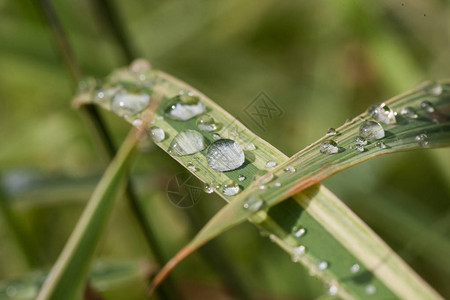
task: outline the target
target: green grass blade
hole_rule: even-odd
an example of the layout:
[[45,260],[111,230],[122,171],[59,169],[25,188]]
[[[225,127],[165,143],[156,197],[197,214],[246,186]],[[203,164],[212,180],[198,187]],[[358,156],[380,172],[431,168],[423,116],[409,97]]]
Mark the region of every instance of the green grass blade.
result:
[[51,299],[74,299],[78,294],[86,279],[86,275],[89,269],[91,260],[103,230],[112,211],[112,208],[120,186],[126,174],[128,164],[138,139],[138,135],[136,130],[132,130],[106,171],[96,188],[73,232],[56,263],[53,267],[37,298],[38,300]]
[[[287,191],[278,193],[271,187],[278,179],[270,181],[266,190],[260,190],[257,184],[252,184],[252,178],[268,171],[281,172],[288,159],[284,154],[255,135],[233,117],[224,111],[208,98],[188,85],[160,71],[144,70],[135,73],[129,69],[121,69],[114,72],[101,84],[80,92],[74,101],[75,105],[95,103],[110,111],[112,99],[117,92],[117,88],[131,92],[142,91],[152,96],[156,91],[162,98],[151,125],[163,128],[167,138],[156,144],[167,152],[172,139],[179,131],[189,129],[198,131],[195,118],[187,121],[176,121],[164,117],[164,111],[170,103],[171,99],[181,91],[185,93],[190,92],[199,97],[207,108],[208,114],[212,116],[220,126],[215,134],[235,140],[244,147],[251,144],[255,146],[252,150],[246,151],[246,163],[237,170],[226,172],[216,172],[209,168],[205,158],[205,151],[186,156],[172,156],[202,181],[212,185],[223,184],[230,180],[239,182],[241,194],[236,196],[228,196],[223,194],[220,188],[215,189],[219,195],[231,203],[215,216],[206,228],[163,269],[169,271],[182,258],[210,239],[247,218],[258,227],[267,232],[271,239],[292,255],[295,260],[305,265],[329,285],[339,285],[338,295],[345,298],[365,298],[367,287],[375,286],[377,297],[393,298],[397,297],[412,298],[440,298],[437,294],[381,241],[374,233],[337,198],[323,186],[317,184],[318,177],[303,186],[315,185],[282,203],[274,205],[287,197]],[[359,235],[365,240],[369,240],[381,250],[372,254],[378,262],[377,266],[361,252],[346,241],[355,231],[350,230],[352,224],[358,224]],[[274,197],[272,202],[267,198],[264,211],[252,213],[242,209],[242,205],[248,195],[255,193]],[[308,170],[298,167],[292,178],[286,175],[292,181],[283,183],[292,185],[289,192],[298,190],[296,179],[304,177]],[[360,120],[356,119],[339,129],[340,133],[336,138],[341,138],[350,133],[349,126],[356,126]],[[148,121],[140,112],[125,118],[130,123],[139,124],[141,120]],[[303,238],[295,237],[295,231],[300,225],[307,228],[309,233]],[[317,263],[324,259],[332,263],[326,270],[318,270]],[[350,273],[349,267],[357,262],[362,270],[357,274]],[[331,231],[327,225],[327,221],[342,226],[338,231]],[[212,132],[200,132],[209,143],[214,140]],[[298,255],[298,248],[304,244],[307,248],[306,255]],[[273,169],[266,166],[268,161],[275,161],[279,167]],[[378,269],[387,269],[391,271],[385,279]],[[389,256],[394,262],[385,267],[385,255]],[[338,158],[351,151],[348,150],[326,159]],[[307,148],[305,153],[313,148],[317,152],[317,145]],[[237,181],[241,175],[245,176],[245,181]],[[308,204],[317,202],[324,204],[321,206]],[[444,95],[449,92],[446,83]],[[390,282],[395,282],[398,287],[393,287]],[[377,151],[371,143],[371,150]],[[386,153],[394,148],[386,148]],[[156,279],[163,279],[163,274]],[[393,270],[394,265],[399,271]],[[409,285],[416,288],[408,289]],[[336,216],[335,211],[341,212]]]

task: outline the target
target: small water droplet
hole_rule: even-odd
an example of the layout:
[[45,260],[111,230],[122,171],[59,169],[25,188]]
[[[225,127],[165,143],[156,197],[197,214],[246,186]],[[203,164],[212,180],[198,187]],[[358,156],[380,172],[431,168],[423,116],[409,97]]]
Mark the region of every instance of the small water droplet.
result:
[[247,178],[243,175],[239,175],[238,178],[239,181],[243,181]]
[[147,60],[143,59],[134,59],[136,60],[132,61],[129,67],[129,70],[134,73],[139,73],[147,71],[151,69],[151,65],[150,64]]
[[421,106],[421,108],[427,112],[428,113],[432,113],[436,110],[435,109],[430,101],[424,100],[426,101],[422,101]]
[[262,184],[260,185],[259,186],[260,191],[261,190],[265,190],[267,188],[266,185]]
[[377,143],[376,141],[376,146],[382,149],[386,149],[387,147],[387,145],[382,141],[378,141]]
[[232,140],[228,139],[221,139],[212,143],[208,148],[206,153],[206,157],[208,165],[214,170],[224,172],[233,170],[238,168],[243,165],[245,159],[245,155],[242,149],[238,143]]
[[239,185],[233,181],[228,181],[222,188],[222,192],[223,194],[228,196],[232,196],[236,195],[239,191]]
[[205,112],[206,108],[199,98],[195,96],[187,95],[183,93],[174,97],[170,100],[170,105],[166,108],[165,112],[166,116],[173,120],[184,121],[188,120],[192,118]]
[[305,233],[306,235],[306,229],[302,227],[301,227],[294,232],[294,236],[298,238],[304,235]]
[[266,163],[266,167],[268,168],[272,168],[276,166],[278,164],[274,161],[269,161]]
[[112,101],[111,106],[111,110],[115,113],[120,116],[128,116],[133,115],[143,110],[148,104],[150,100],[149,95],[144,93],[138,94],[134,94],[126,92],[122,92],[115,95]]
[[297,262],[301,259],[299,258],[304,255],[306,251],[306,247],[302,245],[299,246],[292,249],[292,256],[291,258],[293,262]]
[[164,140],[165,138],[165,134],[164,130],[158,127],[153,126],[153,127],[150,128],[150,132],[153,140],[156,142],[160,142]]
[[338,291],[338,286],[334,284],[333,284],[329,286],[328,290],[328,294],[332,296],[336,295]]
[[264,202],[259,196],[253,195],[251,195],[247,198],[246,198],[243,204],[243,208],[253,212],[255,212],[257,211],[263,206]]
[[140,119],[136,119],[132,121],[132,125],[136,127],[140,127],[143,123],[144,122]]
[[206,147],[204,139],[201,133],[194,130],[185,130],[178,133],[172,141],[169,147],[169,152],[176,156],[182,156],[196,153],[202,150]]
[[337,133],[336,129],[334,128],[330,128],[328,129],[326,134],[329,135],[336,135]]
[[294,173],[296,170],[293,166],[289,165],[290,166],[286,166],[283,170],[288,173]]
[[438,96],[442,94],[443,88],[438,82],[434,81],[427,81],[422,83],[416,88],[421,89],[421,88],[428,94],[434,96]]
[[394,112],[384,103],[383,103],[379,105],[374,104],[369,107],[368,112],[370,116],[374,119],[379,122],[382,122],[386,124],[395,124],[396,120]]
[[370,284],[371,285],[367,285],[365,288],[366,295],[367,294],[372,295],[376,293],[376,288],[375,286]]
[[358,272],[359,272],[360,268],[360,265],[356,263],[357,264],[353,264],[350,268],[350,272],[354,274]]
[[367,145],[367,140],[360,136],[357,136],[354,140],[355,144],[365,146],[363,145]]
[[244,150],[248,151],[252,151],[256,149],[255,145],[251,142],[248,143],[244,145]]
[[275,182],[274,185],[276,187],[280,187],[281,185],[281,183],[279,182]]
[[206,183],[204,187],[204,189],[205,193],[210,194],[214,192],[214,190],[213,186],[207,183]]
[[407,118],[414,119],[415,119],[419,116],[418,115],[414,109],[415,108],[409,107],[404,107],[401,111],[401,115]]
[[373,121],[367,121],[363,123],[362,123],[359,129],[359,135],[364,138],[367,139],[372,140],[384,138],[385,134],[383,127],[377,122]]
[[222,138],[221,137],[219,134],[215,133],[213,133],[212,136],[214,140],[218,140]]
[[203,115],[199,117],[196,122],[197,126],[200,130],[209,132],[213,131],[217,129],[217,125],[215,123],[214,119],[209,115]]
[[332,140],[326,140],[320,144],[320,152],[324,154],[334,154],[339,152],[339,147],[338,149],[337,143]]
[[107,88],[103,88],[96,91],[96,93],[94,97],[94,102],[99,103],[106,103],[112,100],[112,98],[123,88],[120,86],[115,86],[113,87]]
[[428,136],[425,134],[420,134],[415,137],[416,142],[421,146],[427,146],[428,144]]
[[272,173],[267,172],[263,170],[259,170],[261,171],[256,172],[253,178],[253,180],[257,182],[259,184],[265,184],[269,182],[274,178],[274,174]]
[[365,148],[361,145],[355,145],[354,149],[359,152],[364,152],[365,150]]
[[195,166],[190,162],[188,162],[187,167],[187,169],[191,171],[192,172],[196,172],[197,170]]
[[322,271],[328,268],[328,262],[326,261],[320,261],[317,265],[318,269]]

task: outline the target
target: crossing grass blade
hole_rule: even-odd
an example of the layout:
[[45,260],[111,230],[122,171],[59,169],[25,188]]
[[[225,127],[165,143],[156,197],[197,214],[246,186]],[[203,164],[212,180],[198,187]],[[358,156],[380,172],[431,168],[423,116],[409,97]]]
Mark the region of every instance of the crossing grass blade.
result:
[[[217,172],[208,167],[205,157],[205,151],[186,156],[171,156],[189,170],[189,166],[195,165],[194,175],[204,182],[214,186],[222,185],[230,180],[238,181],[238,177],[242,175],[247,179],[239,183],[242,192],[236,196],[225,196],[218,187],[215,192],[230,203],[211,219],[201,232],[166,265],[154,282],[153,289],[179,261],[209,240],[231,227],[247,219],[258,227],[283,249],[291,255],[294,261],[301,263],[331,287],[329,291],[344,298],[363,298],[375,290],[378,297],[392,298],[399,297],[414,299],[420,298],[435,299],[440,297],[416,274],[371,230],[336,197],[318,182],[345,168],[379,155],[422,148],[416,140],[416,135],[427,133],[428,143],[425,147],[441,147],[449,144],[449,82],[427,84],[397,97],[386,103],[399,114],[402,107],[411,106],[418,112],[418,118],[408,119],[397,114],[397,124],[384,126],[387,135],[381,141],[388,147],[380,147],[374,142],[369,143],[363,153],[349,149],[361,123],[370,118],[365,113],[343,125],[336,136],[326,136],[289,159],[274,147],[255,135],[204,95],[182,82],[162,72],[145,68],[136,72],[135,64],[128,69],[117,70],[100,84],[88,86],[75,99],[74,104],[96,103],[110,111],[112,98],[119,90],[144,92],[152,96],[157,93],[161,99],[160,104],[152,121],[152,125],[163,129],[168,138],[156,144],[167,152],[172,139],[179,131],[189,129],[198,130],[194,119],[182,122],[164,118],[164,111],[172,99],[181,92],[195,94],[205,104],[207,111],[220,126],[216,133],[222,137],[235,140],[246,149],[246,163],[237,170],[226,172]],[[328,155],[319,152],[319,145],[325,138],[334,138],[341,150],[338,154]],[[262,200],[263,206],[261,210],[253,211],[243,208],[244,203],[250,198]],[[138,113],[126,116],[126,120],[137,125],[145,117]],[[436,110],[430,113],[422,109],[421,104],[425,100],[430,101]],[[211,132],[200,132],[209,143],[214,140]],[[269,179],[272,175],[276,176],[261,189],[259,181]],[[307,228],[308,235],[302,236],[297,233],[300,227]],[[271,170],[265,165],[270,160],[279,166]],[[296,172],[285,172],[284,168],[289,165],[295,168]],[[349,272],[352,265],[357,265],[359,269],[356,273]],[[443,88],[437,96],[435,86]]]
[[85,282],[87,273],[95,250],[112,209],[116,197],[122,182],[126,175],[127,167],[140,134],[136,130],[132,130],[108,168],[97,186],[75,228],[58,259],[42,287],[37,298],[38,300],[57,299],[73,299],[77,297],[81,291],[82,286]]

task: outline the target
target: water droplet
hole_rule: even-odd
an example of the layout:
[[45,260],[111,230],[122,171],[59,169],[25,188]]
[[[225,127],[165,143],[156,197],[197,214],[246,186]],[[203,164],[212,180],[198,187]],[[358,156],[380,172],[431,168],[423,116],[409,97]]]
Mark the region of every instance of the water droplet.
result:
[[243,175],[239,175],[238,178],[239,181],[243,181],[247,178]]
[[419,116],[418,115],[414,109],[415,108],[409,107],[404,107],[401,111],[401,115],[407,118],[414,119],[415,119]]
[[190,162],[188,162],[187,167],[187,169],[191,171],[192,172],[196,172],[197,170],[195,166]]
[[350,272],[354,274],[355,273],[357,273],[360,269],[360,268],[359,264],[355,263],[357,264],[353,264],[350,268]]
[[376,293],[376,287],[373,285],[367,285],[365,288],[366,295],[367,294],[372,295]]
[[262,184],[260,185],[259,186],[260,191],[261,190],[265,190],[267,188],[266,185]]
[[99,103],[106,103],[110,101],[122,88],[121,86],[115,86],[113,87],[100,89],[96,91],[96,93],[94,97],[94,102]]
[[279,182],[275,182],[274,185],[276,187],[280,187],[281,185],[281,183]]
[[185,130],[178,133],[172,141],[169,147],[169,152],[176,156],[182,156],[196,153],[202,150],[206,147],[204,139],[201,133],[193,130]]
[[299,229],[294,232],[294,236],[298,238],[304,235],[305,233],[306,235],[306,229],[302,227],[299,228]]
[[318,269],[322,271],[328,268],[328,262],[326,261],[320,261],[317,265]]
[[380,139],[384,137],[385,133],[383,128],[378,122],[372,121],[367,121],[363,123],[362,123],[359,129],[359,135],[364,138],[369,140]]
[[252,151],[256,149],[255,145],[251,142],[248,143],[244,145],[244,150],[248,151]]
[[365,148],[361,145],[355,145],[354,149],[359,152],[364,152],[365,150]]
[[111,108],[113,112],[120,116],[128,116],[133,115],[143,110],[148,104],[150,100],[149,95],[144,93],[139,94],[135,94],[124,92],[122,92],[115,95],[112,101]]
[[205,193],[210,194],[214,192],[214,189],[210,184],[206,183],[204,187],[204,189]]
[[212,136],[214,140],[218,140],[222,138],[221,137],[219,134],[215,133],[213,133]]
[[272,168],[276,166],[278,164],[274,161],[269,161],[266,163],[266,167],[268,168]]
[[299,246],[292,249],[292,256],[291,258],[293,262],[297,262],[299,261],[301,256],[305,254],[306,250],[306,247],[302,245]]
[[432,113],[436,110],[435,109],[430,101],[424,100],[426,101],[422,101],[421,105],[422,109],[426,111],[428,113]]
[[200,130],[209,132],[213,131],[217,129],[217,125],[215,123],[214,119],[209,115],[203,115],[199,117],[196,122],[197,126]]
[[143,59],[136,59],[130,64],[129,69],[130,71],[134,73],[139,73],[147,71],[151,69],[151,65],[150,64],[147,60]]
[[232,196],[236,195],[239,191],[239,185],[233,181],[230,181],[223,185],[222,189],[222,193],[227,196]]
[[205,112],[206,109],[204,105],[198,97],[184,94],[178,95],[172,98],[170,103],[171,103],[165,111],[166,116],[174,120],[185,121],[190,119]]
[[383,103],[379,105],[371,105],[368,110],[368,112],[371,117],[377,121],[382,122],[386,124],[395,124],[396,120],[394,112],[384,103]]
[[376,146],[382,149],[386,149],[387,147],[387,145],[382,141],[378,141],[376,144]]
[[206,155],[207,162],[210,167],[215,170],[221,172],[234,170],[242,166],[245,160],[245,156],[243,151],[239,144],[232,140],[228,139],[221,139],[214,142],[208,147]]
[[16,287],[12,286],[8,286],[6,289],[6,295],[10,298],[15,298],[17,294],[17,290]]
[[367,145],[367,140],[360,136],[357,136],[354,140],[355,144],[365,146],[363,145]]
[[293,166],[289,165],[290,166],[286,166],[283,170],[288,173],[294,173],[296,170]]
[[338,153],[339,149],[336,142],[335,142],[331,140],[326,140],[320,144],[320,152],[324,154],[333,154]]
[[336,295],[338,291],[338,286],[334,284],[332,284],[328,289],[328,294],[332,296]]
[[443,88],[440,84],[434,81],[426,81],[419,85],[418,88],[423,88],[424,91],[430,95],[434,96],[438,96],[442,94]]
[[153,127],[150,128],[150,132],[153,140],[156,142],[160,142],[164,140],[165,138],[165,134],[164,130],[158,127],[153,126]]
[[427,146],[428,144],[428,136],[425,134],[420,134],[415,137],[416,142],[421,146]]
[[136,119],[132,121],[132,125],[136,127],[140,127],[143,123],[144,122],[140,119]]
[[256,172],[253,178],[253,181],[255,181],[259,184],[265,184],[269,182],[274,178],[274,174],[263,170],[260,170]]
[[249,197],[245,199],[243,206],[243,208],[248,210],[254,212],[258,211],[263,205],[264,203],[262,199],[258,196],[254,195],[250,195]]
[[336,135],[337,133],[336,129],[334,128],[330,128],[328,129],[326,134],[329,135]]

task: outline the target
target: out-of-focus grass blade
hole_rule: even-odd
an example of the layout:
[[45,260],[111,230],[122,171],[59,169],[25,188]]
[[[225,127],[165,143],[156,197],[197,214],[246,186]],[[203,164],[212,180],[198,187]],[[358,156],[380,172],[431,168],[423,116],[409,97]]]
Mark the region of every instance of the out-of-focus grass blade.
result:
[[73,232],[46,280],[37,298],[38,300],[51,299],[73,299],[79,294],[86,279],[86,275],[89,269],[91,260],[99,240],[112,210],[113,204],[126,173],[128,164],[140,134],[132,130],[106,171],[96,188]]
[[[289,162],[285,155],[255,135],[234,118],[197,90],[162,72],[138,67],[134,64],[128,69],[120,69],[114,72],[100,84],[88,85],[75,99],[74,104],[95,103],[120,115],[120,111],[112,105],[119,93],[148,93],[152,99],[155,92],[160,95],[161,101],[151,125],[163,129],[166,138],[156,144],[167,152],[173,139],[181,130],[197,130],[209,144],[218,138],[229,138],[240,144],[245,151],[246,162],[236,170],[225,172],[218,172],[211,169],[206,162],[206,150],[184,156],[170,155],[201,180],[215,189],[218,194],[231,203],[215,216],[193,241],[170,261],[155,282],[159,281],[181,259],[218,234],[248,218],[282,248],[292,255],[293,260],[303,264],[330,286],[329,293],[346,298],[363,298],[370,294],[386,298],[440,298],[437,294],[381,241],[373,232],[338,199],[324,187],[316,183],[327,176],[314,176],[306,184],[301,182],[301,188],[315,185],[280,204],[274,205],[300,190],[297,180],[302,179],[318,167],[320,171],[328,170],[329,174],[338,171],[329,166],[331,161],[341,159],[340,167],[348,167],[347,160],[357,155],[359,160],[372,153],[381,154],[396,151],[397,139],[393,138],[393,127],[385,127],[387,134],[383,141],[389,148],[376,148],[375,142],[369,144],[363,154],[349,148],[334,155],[318,154],[318,146],[320,141],[302,151]],[[173,120],[165,116],[165,110],[172,104],[173,98],[181,93],[197,95],[205,107],[208,114],[214,119],[219,128],[211,132],[200,131],[196,124],[197,118],[181,121]],[[368,118],[364,113],[361,120],[356,118],[338,129],[338,135],[328,137],[336,139],[341,148],[350,145],[359,124]],[[413,95],[423,100],[427,95],[421,88],[394,99],[391,105],[397,111],[404,98]],[[238,182],[241,191],[240,195],[225,195],[221,187],[231,180]],[[437,128],[445,123],[438,114],[426,114],[419,110],[419,120],[431,126],[430,117],[442,122],[432,125]],[[124,115],[126,120],[136,126],[147,119],[138,112]],[[261,200],[260,210],[243,209],[244,202],[249,201],[249,197]],[[373,246],[377,250],[366,255],[361,251],[360,241]],[[283,168],[292,163],[296,168],[296,172],[285,172]],[[402,147],[419,148],[418,144],[409,140]],[[435,100],[444,97],[433,97],[436,113],[442,108]],[[444,83],[443,96],[448,94],[448,85]],[[299,164],[300,160],[308,160],[308,165]],[[327,224],[335,224],[337,228],[331,230]],[[398,125],[406,120],[398,116]],[[439,144],[432,144],[430,134],[428,147]],[[301,228],[306,228],[308,233],[302,234]],[[260,180],[267,181],[261,188]],[[273,173],[277,178],[268,180]],[[403,133],[394,131],[397,136]],[[422,89],[429,91],[429,86]]]
[[[122,299],[127,296],[133,299],[144,299],[144,295],[146,278],[152,270],[145,262],[125,261],[99,261],[93,265],[89,274],[89,279],[91,286],[97,294],[108,295],[108,299]],[[43,284],[47,275],[41,271],[35,271],[21,277],[3,281],[0,282],[0,300],[16,299],[19,300],[27,300],[36,299],[39,290]],[[134,290],[130,295],[130,289]]]

